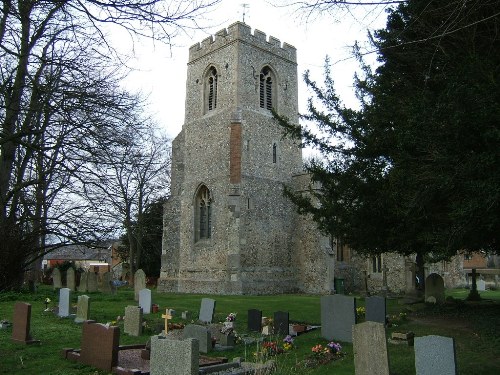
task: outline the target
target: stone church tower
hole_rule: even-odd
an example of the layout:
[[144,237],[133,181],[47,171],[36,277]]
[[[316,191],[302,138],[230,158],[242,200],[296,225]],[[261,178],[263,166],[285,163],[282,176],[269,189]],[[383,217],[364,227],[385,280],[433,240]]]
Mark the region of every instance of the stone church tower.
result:
[[173,142],[172,153],[171,197],[165,205],[162,264],[159,289],[167,292],[229,294],[267,294],[297,292],[326,293],[333,289],[333,260],[328,241],[319,234],[312,222],[296,214],[294,207],[283,195],[283,184],[305,189],[309,184],[307,176],[302,175],[302,153],[297,144],[282,136],[282,131],[273,118],[270,109],[274,108],[294,122],[298,122],[298,93],[296,49],[257,30],[252,33],[250,27],[243,23],[237,22],[190,48],[188,65],[185,121],[182,130]]

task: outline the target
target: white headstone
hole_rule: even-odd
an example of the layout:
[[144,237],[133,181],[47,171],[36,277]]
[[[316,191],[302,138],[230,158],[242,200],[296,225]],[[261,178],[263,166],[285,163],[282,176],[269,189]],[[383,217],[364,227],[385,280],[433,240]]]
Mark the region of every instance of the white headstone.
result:
[[486,284],[484,280],[478,280],[477,283],[477,290],[480,291],[485,291],[486,289]]
[[59,298],[59,307],[58,316],[61,317],[68,317],[70,314],[71,292],[72,291],[68,288],[62,288],[60,289]]
[[143,314],[150,314],[151,312],[152,301],[151,290],[147,289],[142,289],[139,293],[139,305],[142,309],[143,310]]

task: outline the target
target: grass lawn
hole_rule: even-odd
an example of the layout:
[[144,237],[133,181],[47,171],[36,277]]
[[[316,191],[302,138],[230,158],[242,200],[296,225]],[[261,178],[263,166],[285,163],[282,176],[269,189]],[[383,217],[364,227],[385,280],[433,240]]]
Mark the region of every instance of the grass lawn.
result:
[[[481,292],[484,301],[473,303],[463,301],[469,291],[463,290],[451,290],[446,293],[455,298],[455,302],[440,306],[429,306],[422,304],[404,305],[393,299],[388,300],[388,313],[393,323],[388,329],[388,337],[392,331],[413,331],[418,336],[434,334],[455,338],[459,374],[500,374],[500,291]],[[58,295],[49,287],[41,286],[36,293],[0,293],[0,320],[7,319],[11,322],[15,300],[32,303],[31,331],[33,338],[41,340],[41,345],[28,346],[12,343],[10,339],[12,332],[11,328],[0,330],[0,374],[107,374],[88,367],[62,359],[59,352],[63,348],[80,348],[81,326],[68,319],[62,319],[49,312],[44,312],[44,301],[47,296],[52,300],[52,306],[57,305]],[[237,332],[245,335],[247,310],[253,308],[262,310],[264,316],[272,316],[274,311],[289,311],[291,321],[320,325],[320,296],[302,295],[254,296],[216,296],[173,294],[161,294],[153,290],[153,302],[159,304],[161,312],[144,316],[147,325],[143,335],[137,338],[123,334],[123,322],[117,324],[121,327],[120,345],[144,343],[164,325],[161,314],[167,308],[174,308],[178,312],[173,321],[188,323],[180,318],[182,311],[189,311],[197,318],[201,297],[211,297],[217,300],[215,321],[223,321],[230,312],[237,313]],[[318,344],[326,345],[327,341],[321,338],[320,331],[316,330],[296,337],[295,349],[275,357],[279,374],[354,374],[352,345],[341,342],[345,355],[340,359],[318,367],[304,366],[304,359],[312,354],[311,348]],[[90,293],[91,301],[90,314],[92,319],[103,323],[115,321],[117,316],[123,316],[126,305],[135,305],[132,288],[121,288],[115,296],[98,293]],[[391,374],[406,375],[415,373],[413,347],[388,344]],[[256,343],[245,346],[242,342],[232,351],[211,353],[215,356],[243,357],[250,361],[255,360],[254,353],[258,351]],[[79,293],[73,293],[72,299],[75,305]],[[358,306],[364,306],[364,299],[358,299]],[[271,337],[281,344],[283,337]]]

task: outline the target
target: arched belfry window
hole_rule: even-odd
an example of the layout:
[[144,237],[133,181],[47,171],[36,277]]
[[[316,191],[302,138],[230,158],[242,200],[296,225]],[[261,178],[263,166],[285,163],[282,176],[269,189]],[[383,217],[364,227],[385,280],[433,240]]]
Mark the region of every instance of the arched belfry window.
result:
[[210,192],[208,188],[203,184],[198,190],[195,200],[195,241],[211,238],[211,222],[212,218],[211,201],[212,201]]
[[265,109],[270,110],[275,107],[274,98],[275,93],[274,92],[275,78],[271,70],[267,65],[260,71],[260,107]]
[[213,66],[208,69],[205,81],[205,112],[211,111],[217,108],[217,103],[217,70]]

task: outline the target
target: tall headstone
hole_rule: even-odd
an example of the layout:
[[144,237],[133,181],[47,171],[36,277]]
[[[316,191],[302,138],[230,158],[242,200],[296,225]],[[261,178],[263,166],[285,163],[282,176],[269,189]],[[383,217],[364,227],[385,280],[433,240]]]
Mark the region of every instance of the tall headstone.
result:
[[203,298],[201,302],[200,310],[199,315],[199,320],[204,323],[211,323],[212,321],[215,310],[216,302],[215,300],[208,298]]
[[55,289],[59,289],[62,288],[61,274],[59,269],[58,268],[54,268],[52,271],[53,288]]
[[343,295],[329,295],[321,297],[321,335],[328,340],[338,340],[346,342],[352,342],[352,327],[356,322],[356,298]]
[[77,309],[75,320],[76,323],[82,323],[87,320],[89,320],[90,308],[90,299],[91,298],[86,295],[80,295],[82,296],[78,296]]
[[78,292],[82,293],[86,293],[88,290],[88,278],[89,272],[83,272],[81,275],[80,279],[80,283],[78,287]]
[[405,294],[410,295],[414,295],[416,292],[416,270],[415,263],[412,261],[405,261]]
[[88,275],[87,284],[87,288],[89,293],[96,292],[97,290],[98,283],[97,274],[94,272],[89,272]]
[[141,336],[143,327],[142,325],[143,319],[143,314],[142,309],[138,306],[128,306],[125,308],[124,327],[124,332],[132,336]]
[[75,281],[75,271],[71,266],[66,272],[66,284],[67,288],[74,292],[76,284]]
[[288,335],[289,331],[289,312],[278,311],[274,313],[274,333],[277,334],[284,335]]
[[202,353],[207,353],[212,350],[212,342],[210,330],[203,326],[191,324],[185,326],[183,332],[183,338],[185,339],[189,338],[193,338],[197,340],[199,344],[199,351]]
[[112,293],[112,273],[110,272],[105,272],[102,277],[102,282],[101,291],[104,293]]
[[253,309],[249,309],[248,311],[247,324],[248,331],[250,331],[261,332],[262,326],[262,310]]
[[59,305],[58,316],[61,317],[67,317],[70,315],[71,301],[71,295],[72,293],[70,289],[66,288],[61,288],[59,292]]
[[363,323],[354,325],[353,330],[353,345],[354,357],[355,375],[389,375],[389,364],[385,326],[384,324],[371,321],[367,321]]
[[440,304],[445,302],[445,294],[444,281],[442,277],[435,273],[433,273],[426,277],[425,284],[425,301],[427,302],[430,297],[435,298],[436,303]]
[[370,297],[366,297],[365,302],[366,306],[366,310],[365,321],[371,321],[376,322],[384,324],[386,323],[386,298],[378,296],[372,296]]
[[146,288],[146,276],[143,270],[139,268],[134,275],[134,295],[135,301],[139,301],[139,293],[141,290]]
[[29,344],[40,343],[40,340],[35,340],[31,337],[30,333],[31,311],[31,304],[22,302],[16,302],[14,309],[13,319],[12,336],[11,338],[13,342],[18,343]]
[[151,290],[146,288],[147,289],[142,289],[139,293],[139,305],[142,309],[143,310],[143,314],[150,314],[151,312],[152,301]]
[[416,337],[414,341],[416,375],[456,375],[457,373],[455,347],[453,338],[431,335],[430,336]]
[[118,363],[118,356],[120,329],[115,326],[108,326],[90,321],[84,321],[82,329],[82,339],[80,355],[80,362],[90,366],[110,372]]
[[151,336],[150,375],[198,375],[199,369],[199,345],[196,339],[189,338],[182,340],[173,340],[160,336]]

